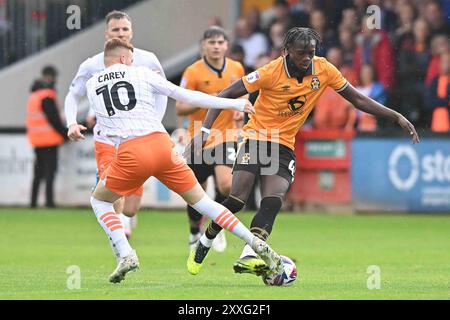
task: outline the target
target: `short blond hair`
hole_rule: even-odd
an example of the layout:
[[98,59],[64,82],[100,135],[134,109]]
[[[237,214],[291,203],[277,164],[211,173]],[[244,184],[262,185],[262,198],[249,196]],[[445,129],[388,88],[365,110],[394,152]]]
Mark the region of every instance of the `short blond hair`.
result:
[[119,20],[124,18],[128,20],[130,23],[132,22],[130,16],[126,13],[122,11],[113,10],[107,14],[105,18],[106,24],[107,26],[109,22],[109,21],[113,19],[115,19]]
[[134,52],[134,46],[130,43],[127,41],[118,38],[114,38],[107,41],[106,42],[104,48],[104,54],[107,55],[112,51],[118,48],[124,48]]

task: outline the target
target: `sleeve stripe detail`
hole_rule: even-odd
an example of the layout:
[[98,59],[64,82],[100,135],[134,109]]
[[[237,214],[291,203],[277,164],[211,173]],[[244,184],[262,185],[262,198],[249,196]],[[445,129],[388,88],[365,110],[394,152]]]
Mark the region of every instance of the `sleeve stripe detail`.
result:
[[341,89],[336,90],[334,90],[338,93],[344,90],[349,86],[349,82],[347,80],[343,87],[339,88]]

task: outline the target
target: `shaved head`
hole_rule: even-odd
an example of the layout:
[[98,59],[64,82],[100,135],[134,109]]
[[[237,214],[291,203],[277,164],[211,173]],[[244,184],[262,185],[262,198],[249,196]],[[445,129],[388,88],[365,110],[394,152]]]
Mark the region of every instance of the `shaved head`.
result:
[[134,49],[133,45],[126,41],[116,38],[108,40],[105,44],[104,51],[104,62],[107,67],[113,64],[118,63],[122,63],[127,65],[131,65],[133,61],[133,53]]

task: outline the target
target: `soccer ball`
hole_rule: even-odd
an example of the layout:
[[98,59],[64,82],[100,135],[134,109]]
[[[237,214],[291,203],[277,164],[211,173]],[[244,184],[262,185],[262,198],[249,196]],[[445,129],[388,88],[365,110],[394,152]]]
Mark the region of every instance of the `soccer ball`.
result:
[[266,285],[273,286],[289,286],[293,284],[297,278],[297,268],[295,264],[289,257],[285,256],[280,256],[283,263],[283,272],[280,274],[273,274],[269,276],[262,276],[263,281]]

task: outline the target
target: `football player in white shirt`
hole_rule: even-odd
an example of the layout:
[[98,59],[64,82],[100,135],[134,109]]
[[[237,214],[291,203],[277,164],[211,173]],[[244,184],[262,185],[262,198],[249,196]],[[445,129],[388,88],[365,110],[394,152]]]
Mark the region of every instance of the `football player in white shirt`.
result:
[[[122,281],[127,273],[139,269],[139,263],[136,253],[131,247],[126,237],[122,224],[115,214],[113,202],[123,196],[130,194],[140,187],[150,176],[154,176],[183,198],[191,206],[243,240],[253,248],[267,264],[272,272],[280,272],[283,267],[280,256],[269,247],[266,243],[255,236],[227,209],[209,198],[196,179],[194,174],[179,154],[173,150],[174,145],[161,122],[161,111],[156,107],[155,94],[162,94],[190,104],[213,108],[235,109],[241,111],[254,113],[254,108],[248,100],[219,98],[195,91],[184,89],[175,85],[147,68],[131,66],[133,61],[133,45],[119,39],[111,39],[105,43],[104,56],[106,69],[94,75],[87,83],[88,97],[92,107],[96,114],[100,135],[105,136],[115,143],[116,155],[109,166],[104,172],[91,197],[91,204],[96,217],[109,238],[118,251],[120,257],[116,268],[110,276],[109,281],[115,283]],[[71,140],[85,139],[81,131],[84,127],[75,122],[70,125],[68,135]],[[76,109],[66,114],[68,119],[76,119]],[[201,264],[199,268],[192,274],[197,274],[200,270]]]
[[[65,100],[65,108],[76,108],[82,98],[86,96],[86,83],[94,73],[104,70],[103,51],[93,57],[89,58],[82,63],[79,68],[77,74],[71,83],[70,90]],[[118,11],[111,11],[105,18],[106,22],[105,37],[106,40],[117,38],[130,42],[133,35],[131,18],[126,13]],[[136,224],[136,214],[140,207],[143,190],[143,186],[134,193],[120,200],[114,205],[125,228],[128,237],[131,236],[131,226]],[[93,127],[97,165],[99,176],[102,173],[114,157],[114,153],[113,142],[106,138],[98,135],[98,128]],[[165,77],[162,67],[156,56],[150,52],[136,48],[134,51],[134,60],[133,65],[138,66],[145,66],[158,72]],[[159,114],[163,115],[167,105],[167,97],[162,95],[156,95],[156,108],[161,111]],[[95,121],[95,117],[88,116],[87,122]],[[68,126],[74,122],[68,122]]]

